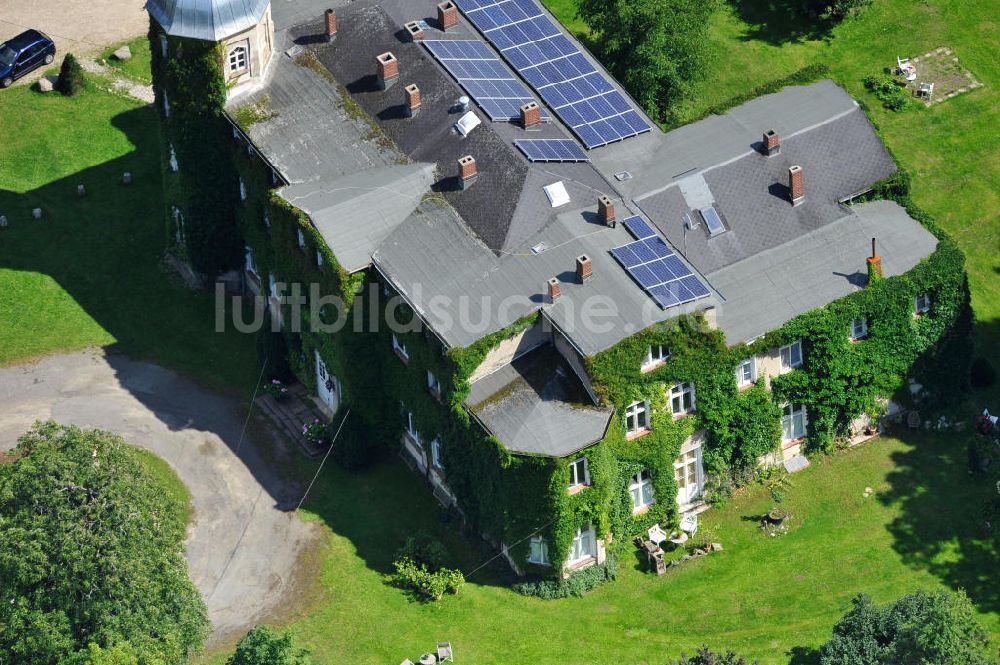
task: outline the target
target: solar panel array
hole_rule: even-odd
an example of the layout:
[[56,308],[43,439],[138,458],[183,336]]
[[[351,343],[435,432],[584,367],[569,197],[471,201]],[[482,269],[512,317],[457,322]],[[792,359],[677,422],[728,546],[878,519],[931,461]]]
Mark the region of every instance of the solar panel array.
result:
[[514,144],[531,162],[548,162],[552,161],[563,162],[585,162],[590,160],[587,155],[577,142],[571,139],[531,139],[527,140],[515,140]]
[[594,148],[651,130],[649,123],[633,109],[622,93],[603,76],[540,8],[534,0],[455,0],[470,20],[572,130],[587,148]]
[[533,93],[509,71],[485,43],[478,40],[422,40],[425,46],[457,80],[470,96],[474,98],[491,120],[504,121],[520,119],[520,106],[535,100]]
[[623,223],[636,238],[634,242],[612,249],[611,253],[622,265],[629,274],[657,303],[662,309],[693,301],[710,295],[710,291],[673,252],[665,242],[638,216],[628,217]]

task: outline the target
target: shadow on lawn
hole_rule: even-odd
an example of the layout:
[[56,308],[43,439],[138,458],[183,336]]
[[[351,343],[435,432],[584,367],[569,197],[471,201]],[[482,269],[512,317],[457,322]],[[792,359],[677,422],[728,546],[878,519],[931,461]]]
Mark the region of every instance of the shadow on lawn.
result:
[[748,25],[748,29],[741,39],[745,41],[762,41],[774,45],[824,39],[828,38],[835,23],[818,15],[813,19],[807,12],[810,6],[820,6],[825,3],[799,0],[733,0],[732,5],[739,18]]

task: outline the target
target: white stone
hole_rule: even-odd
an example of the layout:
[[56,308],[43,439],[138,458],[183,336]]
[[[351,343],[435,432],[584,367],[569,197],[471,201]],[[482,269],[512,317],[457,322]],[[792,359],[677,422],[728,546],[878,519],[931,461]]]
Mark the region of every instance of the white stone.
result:
[[42,77],[38,82],[38,90],[44,93],[53,91],[54,87],[53,82],[50,77]]
[[40,208],[34,208],[32,212],[33,217],[37,220],[42,218],[42,209]]
[[126,45],[115,50],[112,55],[116,60],[123,61],[128,60],[132,58],[132,54],[130,48]]

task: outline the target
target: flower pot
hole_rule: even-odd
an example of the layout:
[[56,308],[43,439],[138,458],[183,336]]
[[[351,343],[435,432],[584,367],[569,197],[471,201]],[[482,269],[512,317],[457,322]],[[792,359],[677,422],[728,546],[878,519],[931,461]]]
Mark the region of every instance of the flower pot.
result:
[[780,525],[788,518],[788,512],[783,509],[778,508],[770,510],[767,516],[767,520],[776,526]]

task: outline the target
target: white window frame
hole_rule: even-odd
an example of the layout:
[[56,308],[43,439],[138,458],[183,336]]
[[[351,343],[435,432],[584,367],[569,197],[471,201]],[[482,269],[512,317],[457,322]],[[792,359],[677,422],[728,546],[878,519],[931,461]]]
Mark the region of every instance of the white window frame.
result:
[[[738,388],[744,388],[752,385],[757,378],[757,370],[755,357],[749,357],[740,362],[736,369],[736,379]],[[749,377],[746,370],[749,367]]]
[[245,246],[244,256],[245,260],[245,271],[249,274],[255,277],[258,277],[258,273],[256,267],[253,255],[253,249],[249,246]]
[[272,297],[277,299],[280,298],[280,294],[278,290],[277,281],[275,275],[269,271],[268,276],[269,292]]
[[[808,422],[808,413],[804,404],[796,405],[790,402],[783,404],[782,411],[782,442],[786,443],[804,438],[807,432]],[[796,435],[795,424],[797,415],[801,417],[801,432]]]
[[666,363],[671,355],[671,350],[669,346],[665,345],[652,345],[647,348],[647,353],[641,365],[641,371],[649,371]]
[[442,394],[442,390],[440,382],[434,374],[430,370],[426,370],[426,375],[427,387],[430,393],[436,397],[440,397]]
[[[677,501],[679,505],[688,505],[695,502],[703,493],[705,481],[701,445],[691,448],[683,449],[674,462],[674,477],[678,487]],[[691,482],[687,472],[690,461],[685,458],[692,453],[695,457],[695,481],[696,490],[692,493],[689,488]],[[677,478],[679,470],[683,475],[683,479]],[[680,495],[683,491],[685,495],[683,502]]]
[[852,319],[850,337],[851,341],[858,341],[868,337],[868,325],[867,318],[863,317]]
[[580,457],[569,464],[570,479],[569,484],[569,489],[590,486],[589,463],[586,457]]
[[173,144],[170,144],[169,149],[170,147],[169,165],[171,172],[176,173],[179,171],[179,163],[177,158],[175,149]]
[[175,224],[175,236],[176,244],[179,246],[183,245],[186,237],[184,223],[184,216],[182,211],[176,206],[173,207],[173,212]]
[[318,269],[324,267],[324,261],[323,256],[320,250],[316,248],[316,261]]
[[648,400],[641,400],[632,403],[626,407],[625,413],[626,417],[626,431],[629,436],[634,436],[646,431],[650,431],[649,404]]
[[266,229],[271,229],[271,222],[270,218],[269,211],[265,209],[263,213],[263,222]]
[[592,558],[596,559],[597,555],[597,543],[596,532],[593,526],[588,524],[578,529],[571,544],[569,555],[569,559],[570,563],[575,563]]
[[241,176],[239,179],[239,189],[240,201],[247,201],[247,191],[245,183]]
[[415,425],[415,420],[413,412],[405,409],[404,406],[404,429],[406,433],[415,444],[423,451],[423,444],[420,434]]
[[306,245],[305,235],[302,228],[296,229],[297,233],[297,244],[300,249],[305,249]]
[[166,90],[163,90],[162,97],[163,103],[164,117],[170,117],[170,105],[167,92]]
[[168,53],[168,43],[167,36],[163,33],[159,33],[159,43],[162,57],[167,59]]
[[248,70],[249,66],[249,50],[248,45],[244,43],[240,43],[230,48],[228,55],[228,73],[233,74],[242,73]]
[[[802,339],[800,338],[794,342],[779,348],[779,360],[782,374],[802,366],[804,358],[803,356]],[[796,351],[798,357],[795,359]]]
[[914,313],[919,316],[930,311],[931,307],[931,298],[929,292],[924,292],[917,295],[914,302]]
[[439,437],[435,437],[431,443],[431,456],[432,466],[439,471],[444,471],[444,467],[442,459],[441,444]]
[[544,537],[540,536],[532,536],[529,542],[529,551],[527,559],[528,562],[537,565],[551,565],[548,553],[548,545]]
[[404,344],[401,343],[396,334],[392,334],[392,347],[395,353],[405,362],[409,362],[409,355],[406,348]]
[[[670,407],[673,415],[677,417],[692,413],[697,410],[695,388],[693,382],[679,382],[672,385],[669,392]],[[685,398],[689,398],[689,403],[687,407],[684,406]]]
[[629,492],[631,497],[633,508],[633,514],[638,513],[652,505],[655,501],[651,478],[651,474],[648,469],[644,469],[631,477],[629,483]]

